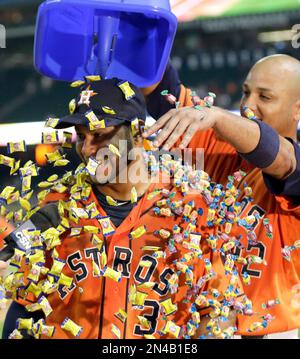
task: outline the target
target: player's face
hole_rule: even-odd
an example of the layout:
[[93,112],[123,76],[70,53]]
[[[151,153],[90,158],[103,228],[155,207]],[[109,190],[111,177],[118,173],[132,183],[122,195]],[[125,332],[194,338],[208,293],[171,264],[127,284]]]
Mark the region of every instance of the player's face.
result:
[[268,69],[265,65],[267,64],[258,64],[250,71],[243,85],[243,95],[241,101],[241,106],[247,106],[253,111],[258,118],[273,127],[280,135],[286,135],[290,130],[293,120],[293,111],[294,101],[288,92],[289,87],[284,76],[278,73],[278,76],[274,76],[274,69],[271,64]]
[[[102,129],[91,131],[85,126],[76,126],[77,137],[76,150],[81,159],[86,163],[88,163],[90,157],[95,157],[102,165],[98,167],[96,177],[92,179],[96,183],[98,182],[102,184],[114,181],[121,171],[125,169],[129,163],[128,154],[135,145],[131,132],[130,127],[123,125],[119,126],[113,126]],[[112,153],[107,148],[109,144],[114,145],[119,151],[121,158],[120,158]],[[101,183],[97,178],[101,178]],[[102,148],[105,151],[101,151]]]
[[95,157],[99,149],[104,148],[109,145],[112,141],[113,137],[115,136],[118,131],[120,126],[114,126],[108,127],[104,129],[99,129],[91,131],[85,126],[80,125],[76,126],[77,140],[76,145],[76,149],[77,153],[86,164],[91,156]]

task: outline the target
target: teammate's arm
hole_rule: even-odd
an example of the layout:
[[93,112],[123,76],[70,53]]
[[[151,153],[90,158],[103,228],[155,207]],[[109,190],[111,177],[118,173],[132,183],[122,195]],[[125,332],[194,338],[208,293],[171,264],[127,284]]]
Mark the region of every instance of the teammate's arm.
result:
[[8,267],[8,264],[6,262],[2,261],[0,261],[0,275],[1,277],[4,276],[6,268]]
[[240,154],[257,167],[262,168],[263,172],[277,179],[285,179],[294,173],[297,167],[297,162],[294,147],[292,143],[283,137],[279,136],[271,127],[263,123],[259,124],[254,121],[246,119],[216,107],[212,107],[211,109],[205,108],[198,110],[192,107],[186,107],[184,108],[171,110],[159,119],[144,135],[146,137],[162,128],[153,145],[160,147],[163,143],[163,149],[169,150],[180,137],[183,136],[180,147],[183,149],[187,146],[196,132],[213,128],[219,137],[232,145]]
[[[161,81],[151,86],[145,88],[141,88],[146,100],[147,108],[148,113],[155,119],[159,118],[166,113],[175,106],[171,104],[161,95],[162,91],[166,90],[173,95],[178,99],[180,98],[181,88],[181,82],[178,73],[170,63],[169,63],[166,68],[164,75]],[[187,104],[181,104],[184,106]]]

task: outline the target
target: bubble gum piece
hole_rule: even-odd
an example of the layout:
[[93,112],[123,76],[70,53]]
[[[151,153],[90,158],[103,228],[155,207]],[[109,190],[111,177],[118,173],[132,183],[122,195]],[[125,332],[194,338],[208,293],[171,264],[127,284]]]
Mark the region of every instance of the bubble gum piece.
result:
[[109,205],[114,206],[118,206],[118,202],[115,200],[110,196],[106,196],[106,200]]
[[111,332],[115,335],[117,339],[120,339],[121,337],[121,333],[120,329],[116,326],[117,325],[111,324]]
[[62,148],[66,148],[71,149],[72,147],[72,134],[71,132],[63,131]]
[[140,324],[144,327],[142,328],[149,330],[151,327],[151,323],[143,316],[137,316],[138,319]]
[[119,309],[118,312],[114,313],[114,316],[119,319],[122,323],[126,323],[125,322],[127,318],[127,314],[123,309]]
[[23,335],[21,333],[18,329],[14,329],[13,332],[10,333],[8,339],[23,339]]
[[77,88],[85,84],[85,81],[81,80],[75,80],[77,81],[73,81],[70,85],[70,87],[75,88]]
[[8,157],[0,154],[0,164],[7,166],[11,168],[13,168],[15,164],[15,159],[13,158]]
[[173,322],[171,321],[167,321],[167,322],[164,329],[163,328],[163,332],[170,334],[177,339],[180,337],[181,331],[181,327],[177,325]]
[[65,287],[70,288],[72,284],[73,280],[74,279],[70,277],[65,275],[66,274],[61,273],[60,277],[58,281],[59,286],[60,285],[67,286]]
[[134,186],[131,190],[131,203],[136,203],[138,198],[137,192],[135,187]]
[[118,87],[120,88],[124,95],[126,100],[129,100],[135,96],[135,92],[133,90],[130,86],[129,82],[127,81],[123,81],[119,83],[118,82]]
[[111,235],[115,232],[115,229],[114,229],[110,220],[109,216],[106,216],[99,219],[98,220],[102,228],[102,233],[105,237]]
[[7,146],[8,154],[11,154],[17,152],[26,152],[27,148],[24,140],[19,142],[8,142]]
[[93,275],[95,277],[100,277],[101,275],[101,271],[99,267],[95,261],[93,259],[92,263]]
[[90,175],[95,176],[96,172],[97,169],[99,165],[98,161],[94,157],[90,157],[86,167],[87,170]]
[[38,300],[38,303],[43,311],[46,317],[50,315],[53,311],[53,309],[52,309],[48,300],[45,296],[41,296]]
[[173,304],[171,298],[169,298],[162,301],[160,301],[160,306],[162,307],[163,313],[167,316],[172,314],[176,312],[178,308],[176,304]]
[[[70,162],[69,160],[65,159],[60,159],[56,161],[55,161],[53,165],[55,167],[63,167],[69,164]],[[61,185],[62,187],[62,184]]]
[[144,303],[148,295],[149,294],[144,293],[140,291],[136,291],[136,292],[133,298],[132,305],[135,307],[137,307],[142,309],[144,307]]
[[44,144],[54,144],[59,142],[58,131],[54,131],[52,132],[43,132],[42,135],[42,139],[41,143]]
[[101,271],[101,273],[104,277],[109,278],[117,282],[120,282],[122,278],[122,273],[113,269],[114,268],[106,267]]
[[147,232],[147,229],[145,225],[139,227],[138,228],[131,232],[130,231],[129,237],[130,239],[134,239],[139,238]]
[[22,318],[18,318],[16,324],[18,330],[23,330],[21,329],[27,330],[31,330],[31,329],[33,325],[33,318],[27,319]]
[[118,148],[112,144],[109,144],[108,148],[110,152],[120,158],[121,156],[121,155]]
[[75,323],[70,318],[66,317],[62,323],[61,326],[61,328],[69,332],[75,337],[79,337],[83,330],[83,328]]
[[86,75],[85,78],[86,80],[91,82],[100,81],[102,79],[100,75]]

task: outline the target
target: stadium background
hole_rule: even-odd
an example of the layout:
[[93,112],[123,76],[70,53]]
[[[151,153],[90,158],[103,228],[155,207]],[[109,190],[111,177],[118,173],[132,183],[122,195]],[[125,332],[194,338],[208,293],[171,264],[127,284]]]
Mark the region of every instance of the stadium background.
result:
[[[172,63],[177,68],[184,83],[197,91],[201,97],[209,91],[217,93],[217,105],[232,110],[238,110],[242,82],[253,63],[265,56],[277,53],[285,53],[300,59],[300,49],[292,46],[292,27],[296,24],[300,24],[300,0],[171,0],[172,8],[180,21],[171,56]],[[44,154],[50,150],[44,145],[40,145],[43,122],[49,115],[58,116],[66,112],[68,103],[76,91],[72,89],[62,82],[54,81],[37,73],[33,66],[33,47],[36,13],[41,0],[0,0],[0,24],[6,27],[6,48],[0,48],[0,153],[7,154],[6,145],[8,141],[19,141],[24,139],[27,144],[27,152],[16,156],[24,162],[30,159],[35,159],[41,167],[39,181],[48,177],[56,171],[46,165]],[[0,193],[6,185],[20,187],[18,177],[10,177],[7,169],[1,165],[0,176]],[[78,163],[74,150],[69,150],[68,157],[71,161],[72,167]],[[5,311],[0,309],[0,335]],[[60,171],[66,171],[71,168],[65,167]],[[298,135],[300,140],[300,129]]]

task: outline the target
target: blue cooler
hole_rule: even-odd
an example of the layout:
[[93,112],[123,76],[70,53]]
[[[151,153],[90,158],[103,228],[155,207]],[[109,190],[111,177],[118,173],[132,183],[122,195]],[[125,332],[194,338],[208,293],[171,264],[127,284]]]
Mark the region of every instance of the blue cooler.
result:
[[34,50],[34,60],[36,69],[42,74],[57,80],[72,81],[80,79],[87,75],[99,74],[105,78],[117,77],[128,80],[140,87],[145,87],[157,82],[162,78],[171,50],[177,27],[177,19],[170,9],[169,0],[52,0],[48,0],[40,5],[37,17]]

